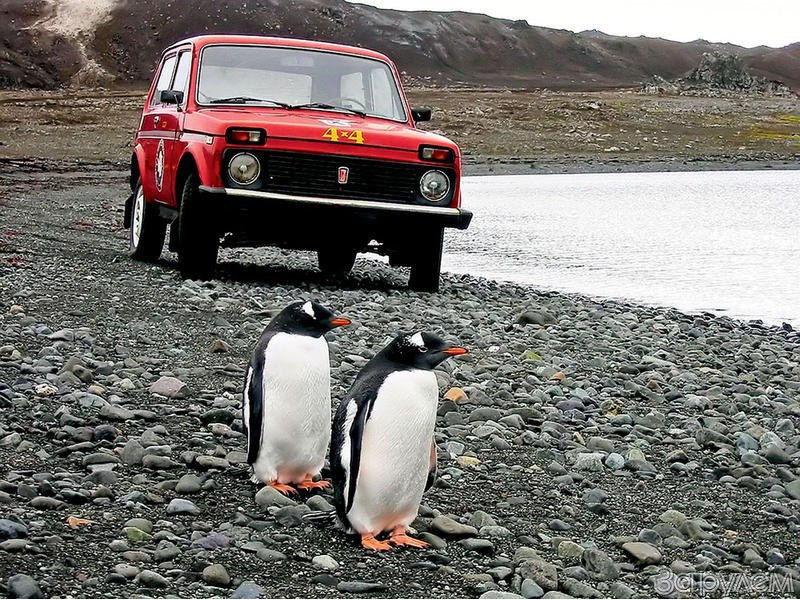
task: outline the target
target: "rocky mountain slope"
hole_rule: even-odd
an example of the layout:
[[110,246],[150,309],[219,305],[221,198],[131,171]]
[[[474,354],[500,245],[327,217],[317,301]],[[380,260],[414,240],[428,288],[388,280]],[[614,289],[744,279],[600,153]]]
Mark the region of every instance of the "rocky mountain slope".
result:
[[198,0],[190,11],[180,2],[155,0],[6,0],[0,7],[0,87],[55,87],[70,83],[138,83],[148,80],[161,49],[170,43],[195,34],[232,32],[303,37],[367,46],[391,55],[410,79],[451,84],[589,89],[634,86],[657,75],[671,80],[695,68],[704,52],[720,51],[738,54],[754,75],[780,80],[797,89],[800,85],[800,43],[777,49],[762,47],[747,49],[727,44],[713,44],[702,40],[686,43],[644,37],[632,38],[610,36],[596,31],[578,33],[533,26],[524,21],[509,21],[471,13],[404,12],[351,4],[342,0]]

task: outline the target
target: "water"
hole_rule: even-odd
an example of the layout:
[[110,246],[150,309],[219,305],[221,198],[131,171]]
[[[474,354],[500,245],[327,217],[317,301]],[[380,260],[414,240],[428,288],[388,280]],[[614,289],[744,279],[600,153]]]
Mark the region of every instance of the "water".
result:
[[466,232],[448,232],[443,270],[530,284],[536,287],[673,307],[689,312],[708,311],[741,319],[759,319],[776,324],[786,321],[800,327],[800,171],[712,172],[498,176],[468,177],[463,180],[463,205],[475,213],[472,225]]

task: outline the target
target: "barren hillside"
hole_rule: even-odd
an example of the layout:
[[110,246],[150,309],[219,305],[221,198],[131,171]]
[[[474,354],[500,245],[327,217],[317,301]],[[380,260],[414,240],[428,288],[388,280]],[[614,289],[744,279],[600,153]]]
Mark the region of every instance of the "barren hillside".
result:
[[661,39],[613,37],[594,31],[577,33],[534,26],[524,21],[509,21],[471,13],[404,12],[351,4],[342,0],[197,0],[188,11],[184,3],[156,0],[5,0],[0,7],[0,87],[56,87],[69,83],[138,83],[147,80],[162,48],[179,39],[200,33],[241,33],[304,37],[370,47],[391,55],[410,79],[437,83],[571,89],[596,89],[636,85],[656,74],[669,79],[681,75],[696,65],[703,52],[721,50],[740,54],[755,75],[781,80],[797,89],[800,85],[800,43],[777,49],[763,47],[748,49],[703,41],[680,43]]

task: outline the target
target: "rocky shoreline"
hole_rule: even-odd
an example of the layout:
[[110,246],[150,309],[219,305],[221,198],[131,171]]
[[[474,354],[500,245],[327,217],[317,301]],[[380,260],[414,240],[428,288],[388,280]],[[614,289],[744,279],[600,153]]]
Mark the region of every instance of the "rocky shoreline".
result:
[[[158,265],[137,264],[126,258],[124,233],[120,228],[124,175],[111,169],[88,172],[0,174],[4,187],[14,178],[16,196],[0,200],[0,465],[0,592],[13,597],[32,592],[48,596],[128,596],[505,597],[797,596],[800,586],[800,335],[793,330],[545,291],[466,276],[446,275],[439,295],[408,292],[401,275],[374,261],[358,260],[354,275],[341,283],[322,280],[310,255],[275,251],[224,251],[218,279],[204,283],[181,280],[170,254]],[[465,396],[441,402],[437,427],[441,479],[425,499],[416,527],[432,548],[371,555],[339,532],[303,523],[300,516],[330,501],[324,493],[291,501],[257,489],[247,480],[239,406],[244,363],[264,324],[276,310],[296,298],[315,298],[353,320],[355,325],[332,335],[334,406],[370,355],[398,331],[426,327],[464,343],[472,353],[439,369],[440,389],[462,388]]]

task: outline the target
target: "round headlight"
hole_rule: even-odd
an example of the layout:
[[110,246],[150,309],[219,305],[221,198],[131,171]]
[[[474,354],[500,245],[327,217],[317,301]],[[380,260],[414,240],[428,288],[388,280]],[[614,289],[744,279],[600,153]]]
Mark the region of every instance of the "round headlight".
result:
[[430,170],[423,174],[420,180],[419,188],[421,193],[426,200],[433,202],[437,202],[444,198],[449,193],[450,183],[449,178],[442,171],[436,170]]
[[228,166],[228,173],[232,180],[241,185],[248,185],[254,182],[260,174],[261,167],[257,158],[252,154],[245,152],[241,152],[233,156],[230,160]]

